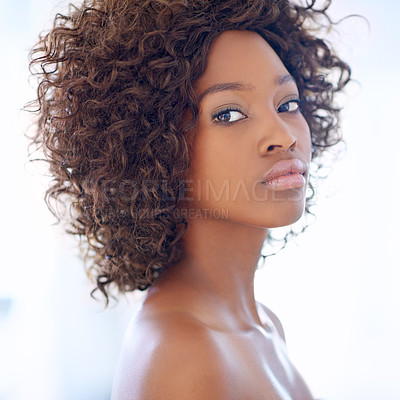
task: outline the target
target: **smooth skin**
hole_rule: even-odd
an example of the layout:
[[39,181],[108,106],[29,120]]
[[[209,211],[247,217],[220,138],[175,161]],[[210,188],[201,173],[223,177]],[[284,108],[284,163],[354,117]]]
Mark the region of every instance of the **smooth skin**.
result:
[[277,55],[265,40],[253,31],[225,31],[215,40],[210,50],[206,71],[194,86],[201,101],[199,121],[195,130],[194,152],[189,175],[187,195],[180,210],[189,218],[189,225],[183,237],[184,259],[161,276],[149,290],[143,305],[128,329],[113,387],[112,400],[276,400],[309,400],[314,398],[288,357],[282,327],[276,316],[268,309],[256,301],[254,295],[254,275],[268,228],[288,225],[299,219],[304,211],[306,187],[277,191],[266,187],[262,182],[264,176],[278,161],[297,158],[308,167],[311,155],[311,145],[309,128],[298,107],[298,91],[294,81]]

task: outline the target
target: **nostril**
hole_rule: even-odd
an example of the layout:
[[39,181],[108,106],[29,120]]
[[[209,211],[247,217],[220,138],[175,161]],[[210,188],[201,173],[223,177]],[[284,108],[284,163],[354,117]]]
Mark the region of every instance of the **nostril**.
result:
[[289,148],[289,150],[294,150],[295,149],[297,145],[297,141],[295,140],[291,145]]
[[267,148],[267,152],[272,151],[276,148],[274,147],[278,147],[275,145],[271,145]]

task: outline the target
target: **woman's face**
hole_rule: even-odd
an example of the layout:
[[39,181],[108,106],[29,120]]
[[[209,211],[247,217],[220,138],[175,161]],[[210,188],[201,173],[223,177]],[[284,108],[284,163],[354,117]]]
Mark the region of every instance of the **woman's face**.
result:
[[298,220],[304,211],[306,184],[311,153],[311,144],[309,128],[299,109],[297,86],[278,56],[265,40],[256,33],[247,31],[226,31],[217,38],[211,47],[205,72],[195,84],[195,89],[200,100],[200,113],[195,131],[192,163],[188,176],[188,187],[185,193],[188,218],[192,215],[210,218],[222,218],[238,223],[267,228],[288,225]]

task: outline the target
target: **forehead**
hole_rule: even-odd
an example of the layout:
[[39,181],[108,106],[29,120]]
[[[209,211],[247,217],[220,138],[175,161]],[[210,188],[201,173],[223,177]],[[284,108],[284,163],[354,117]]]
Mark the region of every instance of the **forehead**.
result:
[[282,76],[288,74],[287,70],[278,56],[266,40],[256,33],[248,31],[225,31],[215,39],[210,49],[208,56],[206,70],[196,83],[195,87],[198,92],[206,90],[209,86],[217,83],[232,82],[242,82],[254,85],[263,85],[268,86],[273,84],[278,76]]

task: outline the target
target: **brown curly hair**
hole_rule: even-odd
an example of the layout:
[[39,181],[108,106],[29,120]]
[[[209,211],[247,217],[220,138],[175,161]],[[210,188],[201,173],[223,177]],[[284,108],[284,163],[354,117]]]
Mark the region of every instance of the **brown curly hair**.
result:
[[[57,14],[52,28],[32,50],[31,68],[39,80],[37,96],[38,128],[32,140],[35,145],[42,147],[54,179],[45,196],[50,209],[53,200],[69,205],[69,232],[82,237],[91,263],[89,269],[96,278],[97,286],[108,302],[111,283],[121,292],[144,290],[152,284],[162,271],[179,260],[183,251],[180,239],[188,223],[175,212],[182,195],[182,187],[190,161],[190,137],[186,134],[196,123],[199,105],[192,86],[205,70],[208,52],[213,41],[221,32],[229,30],[247,30],[256,32],[268,41],[297,83],[300,95],[303,100],[302,111],[310,127],[313,146],[312,161],[318,165],[326,148],[339,142],[338,123],[339,109],[335,106],[334,97],[350,81],[350,68],[333,51],[326,41],[314,36],[313,31],[333,25],[326,13],[329,4],[318,10],[313,0],[304,6],[285,0],[90,0],[78,7],[72,6],[66,15]],[[184,122],[183,116],[189,111],[190,119]]]

